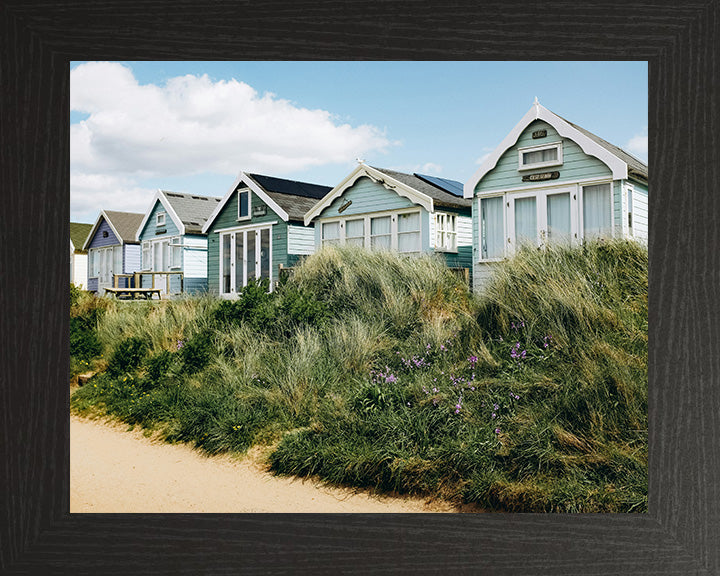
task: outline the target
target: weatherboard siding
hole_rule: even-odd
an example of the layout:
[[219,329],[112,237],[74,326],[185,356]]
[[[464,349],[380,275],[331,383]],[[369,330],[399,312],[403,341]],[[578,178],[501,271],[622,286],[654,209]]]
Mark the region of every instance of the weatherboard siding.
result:
[[[158,198],[144,227],[140,234],[140,241],[151,240],[168,236],[176,236],[180,234],[180,231],[167,210]],[[166,213],[165,224],[157,226],[157,213]]]
[[287,253],[297,255],[309,255],[314,253],[315,249],[315,233],[313,225],[307,227],[292,225],[287,225]]
[[183,258],[182,269],[186,278],[207,278],[207,249],[208,243],[206,237],[202,236],[187,235],[181,238]]
[[[522,182],[522,177],[529,174],[545,172],[560,171],[559,179],[545,182],[556,184],[591,178],[612,177],[611,170],[601,161],[596,157],[585,154],[575,142],[567,138],[561,137],[553,127],[544,121],[536,120],[529,125],[521,134],[517,142],[502,154],[495,167],[486,174],[475,187],[475,193],[483,193],[495,190],[522,188],[535,183]],[[559,165],[531,170],[518,171],[518,148],[550,144],[561,140],[563,141],[563,163]],[[547,129],[547,136],[539,139],[532,139],[532,131]]]
[[251,212],[259,206],[266,206],[266,212],[264,216],[254,216],[250,219],[238,221],[238,197],[236,192],[231,197],[214,220],[208,232],[207,269],[208,291],[216,295],[220,293],[219,281],[220,265],[220,246],[218,230],[232,228],[232,229],[275,222],[272,227],[271,238],[272,247],[271,280],[275,283],[278,279],[278,264],[287,265],[288,252],[287,223],[255,194],[251,192]]
[[[112,229],[106,219],[102,218],[88,247],[91,248],[98,248],[119,245],[121,242],[115,235]],[[103,237],[105,232],[107,232],[107,237]]]
[[636,238],[647,240],[648,236],[648,188],[638,183],[633,182],[633,198],[632,202],[633,206],[633,233]]
[[[400,196],[395,192],[387,189],[383,185],[373,181],[367,177],[361,177],[351,186],[347,189],[317,216],[317,218],[345,217],[353,215],[362,215],[374,212],[381,212],[413,207],[414,203],[406,198]],[[353,203],[342,212],[337,211],[348,201]]]

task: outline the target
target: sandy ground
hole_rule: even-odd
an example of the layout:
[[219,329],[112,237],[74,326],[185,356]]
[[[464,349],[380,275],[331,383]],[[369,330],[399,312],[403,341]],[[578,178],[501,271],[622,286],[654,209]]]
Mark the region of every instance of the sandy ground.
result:
[[131,513],[136,512],[159,513],[177,512],[192,513],[248,513],[252,512],[301,513],[355,512],[370,513],[456,512],[449,504],[407,498],[379,497],[362,492],[326,487],[315,481],[272,476],[265,469],[257,452],[239,460],[228,457],[207,457],[185,445],[170,445],[145,437],[140,430],[129,431],[127,426],[71,416],[70,428],[70,513]]

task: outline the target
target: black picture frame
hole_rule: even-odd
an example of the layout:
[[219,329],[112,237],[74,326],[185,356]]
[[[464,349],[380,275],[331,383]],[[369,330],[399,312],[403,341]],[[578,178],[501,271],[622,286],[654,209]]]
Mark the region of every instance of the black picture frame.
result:
[[[0,231],[0,568],[1,574],[405,574],[610,575],[701,575],[720,574],[720,427],[718,263],[719,86],[719,0],[668,3],[612,0],[568,3],[381,1],[320,3],[277,1],[109,1],[103,2],[6,0],[0,7],[0,175],[3,221]],[[67,240],[69,233],[69,61],[86,59],[265,60],[303,59],[484,60],[645,60],[649,61],[650,207],[649,373],[650,425],[649,514],[568,515],[506,514],[400,515],[69,514],[68,329],[69,306]],[[624,89],[607,77],[587,89]]]

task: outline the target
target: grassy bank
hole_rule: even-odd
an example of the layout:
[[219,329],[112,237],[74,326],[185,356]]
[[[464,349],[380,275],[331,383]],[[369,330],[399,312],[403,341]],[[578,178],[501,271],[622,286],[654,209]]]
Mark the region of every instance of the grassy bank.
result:
[[[169,441],[187,441],[210,453],[245,450],[256,443],[272,444],[271,465],[277,473],[319,476],[331,482],[439,496],[492,509],[522,511],[647,511],[647,250],[630,242],[612,242],[579,248],[524,252],[499,266],[494,281],[479,297],[472,296],[458,279],[433,257],[404,258],[394,254],[330,248],[307,259],[286,284],[269,296],[262,286],[248,288],[237,302],[205,298],[156,303],[107,302],[94,320],[99,353],[91,359],[102,371],[72,397],[72,409],[81,412],[105,412],[127,422],[161,430]],[[72,308],[97,309],[84,302]]]

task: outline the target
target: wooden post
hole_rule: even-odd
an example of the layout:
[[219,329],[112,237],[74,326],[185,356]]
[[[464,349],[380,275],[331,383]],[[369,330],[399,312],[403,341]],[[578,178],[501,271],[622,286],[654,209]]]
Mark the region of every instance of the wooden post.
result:
[[134,286],[135,288],[139,288],[140,286],[140,274],[137,272],[135,272],[134,275]]
[[151,272],[152,284],[152,289],[156,288],[155,287],[155,273],[153,272]]
[[118,288],[119,286],[119,276],[116,274],[115,273],[113,278],[114,284],[114,288]]

